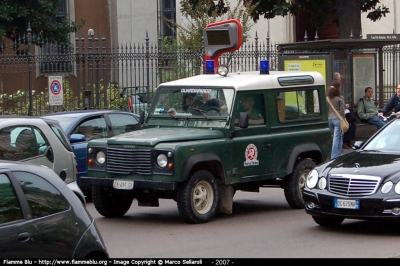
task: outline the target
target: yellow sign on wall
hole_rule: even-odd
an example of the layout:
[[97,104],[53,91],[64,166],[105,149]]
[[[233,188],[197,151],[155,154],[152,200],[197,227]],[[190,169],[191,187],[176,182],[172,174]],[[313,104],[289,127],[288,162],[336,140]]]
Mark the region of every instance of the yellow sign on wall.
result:
[[306,60],[302,59],[304,60],[285,60],[284,63],[284,70],[287,71],[314,71],[318,72],[323,76],[325,80],[327,80],[326,73],[326,60],[324,59],[310,59]]
[[[284,70],[287,71],[315,71],[320,73],[324,78],[326,81],[326,60],[324,59],[309,59],[307,60],[285,60],[284,63]],[[303,99],[294,93],[292,94],[294,95],[286,95],[286,102],[290,104],[294,104],[298,101]]]

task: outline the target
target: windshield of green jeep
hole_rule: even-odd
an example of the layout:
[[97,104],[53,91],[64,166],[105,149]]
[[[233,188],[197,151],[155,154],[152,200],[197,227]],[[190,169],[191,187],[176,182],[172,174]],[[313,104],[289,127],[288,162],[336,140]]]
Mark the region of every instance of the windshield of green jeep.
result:
[[234,93],[234,90],[230,88],[204,87],[197,86],[199,87],[158,87],[150,112],[150,115],[161,116],[171,116],[178,117],[182,116],[195,118],[202,117],[227,117],[231,111]]

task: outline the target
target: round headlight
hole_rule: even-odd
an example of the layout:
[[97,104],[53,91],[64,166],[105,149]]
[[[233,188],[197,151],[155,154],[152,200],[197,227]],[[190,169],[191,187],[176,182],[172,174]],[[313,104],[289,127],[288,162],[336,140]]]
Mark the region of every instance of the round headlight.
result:
[[384,194],[388,193],[392,188],[393,187],[393,183],[390,181],[386,182],[382,187],[381,192]]
[[398,182],[395,187],[395,192],[396,194],[400,194],[400,182]]
[[157,160],[157,164],[159,167],[164,168],[167,164],[168,160],[167,162],[167,158],[165,154],[160,154],[159,156],[158,154]]
[[227,76],[228,72],[228,67],[225,65],[219,65],[217,71],[219,75],[223,76]]
[[99,151],[96,155],[96,160],[98,164],[103,164],[105,161],[106,160],[105,155],[103,151]]
[[314,188],[316,185],[318,181],[318,173],[317,171],[313,169],[308,175],[306,179],[306,186],[309,188]]
[[318,182],[318,188],[321,189],[325,189],[326,187],[327,181],[325,177],[322,177]]

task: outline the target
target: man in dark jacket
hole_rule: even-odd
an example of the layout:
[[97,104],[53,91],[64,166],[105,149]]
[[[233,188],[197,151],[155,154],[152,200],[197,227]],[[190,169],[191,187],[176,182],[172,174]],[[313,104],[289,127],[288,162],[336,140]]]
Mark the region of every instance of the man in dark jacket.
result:
[[389,101],[384,107],[382,111],[382,115],[389,115],[389,111],[390,113],[393,109],[396,114],[396,115],[400,115],[400,84],[398,84],[396,90],[396,92]]

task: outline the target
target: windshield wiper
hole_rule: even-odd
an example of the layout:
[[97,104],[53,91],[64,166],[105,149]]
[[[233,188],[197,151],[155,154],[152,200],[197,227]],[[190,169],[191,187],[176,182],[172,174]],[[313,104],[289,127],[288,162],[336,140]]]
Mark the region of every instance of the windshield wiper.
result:
[[372,152],[378,153],[383,152],[381,150],[377,150],[373,149],[369,150],[370,149],[364,149],[361,151]]
[[210,119],[206,114],[205,115],[206,111],[198,108],[192,107],[190,107],[190,109],[200,112],[205,118],[206,116],[206,119],[210,120]]

